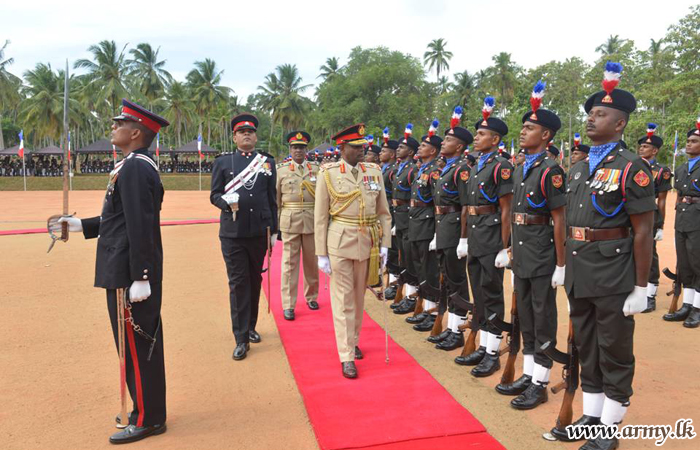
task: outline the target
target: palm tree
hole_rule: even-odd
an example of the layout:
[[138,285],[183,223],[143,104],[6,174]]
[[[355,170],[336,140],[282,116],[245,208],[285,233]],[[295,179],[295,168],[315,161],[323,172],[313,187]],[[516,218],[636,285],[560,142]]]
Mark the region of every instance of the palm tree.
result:
[[301,95],[310,85],[301,85],[302,79],[299,75],[296,65],[284,64],[276,67],[276,71],[267,75],[264,85],[257,87],[262,91],[260,105],[264,111],[271,113],[272,123],[270,134],[269,150],[271,150],[273,130],[275,124],[280,124],[286,130],[299,126],[303,122],[304,116],[308,110],[311,102]]
[[154,101],[162,96],[166,85],[173,81],[170,73],[163,68],[167,60],[158,61],[158,55],[160,47],[154,51],[150,44],[146,43],[139,43],[136,48],[129,51],[133,55],[133,59],[127,61],[131,68],[130,75],[134,76],[137,81],[140,93],[144,95],[149,101],[149,109],[152,109],[152,105]]
[[441,76],[438,80],[438,91],[441,95],[447,92],[450,86],[449,79],[445,76]]
[[428,65],[428,70],[430,71],[435,67],[438,81],[439,83],[441,71],[445,70],[449,70],[449,65],[448,61],[452,58],[453,54],[452,52],[446,50],[447,41],[442,38],[432,41],[427,45],[428,50],[424,54],[423,58],[424,60],[424,65]]
[[128,73],[129,66],[125,58],[124,50],[126,49],[126,45],[119,52],[114,41],[103,40],[98,45],[91,45],[87,50],[93,54],[94,61],[86,59],[80,59],[75,62],[74,68],[84,68],[88,70],[88,74],[92,82],[99,86],[99,90],[97,92],[98,98],[109,102],[111,109],[111,113],[117,114],[120,104],[120,98],[126,96],[129,90],[125,80]]
[[183,83],[174,80],[168,87],[165,96],[167,106],[164,112],[165,118],[175,125],[177,137],[178,147],[182,146],[182,133],[183,125],[192,120],[192,113],[194,108],[194,104],[187,88]]
[[218,69],[215,61],[207,58],[203,61],[194,61],[195,68],[190,71],[187,76],[187,83],[192,93],[192,98],[200,118],[206,118],[208,130],[207,135],[207,142],[209,142],[211,137],[211,114],[218,102],[225,101],[232,91],[230,88],[220,85],[222,76],[224,71]]
[[326,63],[320,67],[321,73],[317,78],[322,78],[326,80],[339,73],[340,68],[339,59],[336,57],[330,57],[332,58],[327,58]]
[[502,52],[492,57],[494,64],[490,69],[490,81],[499,94],[500,107],[501,115],[505,115],[507,108],[514,96],[516,83],[516,79],[519,69],[511,59],[511,54],[506,52]]
[[452,87],[458,98],[456,103],[465,107],[467,107],[474,95],[474,91],[476,82],[476,77],[469,74],[468,71],[458,73],[454,75],[454,81]]
[[595,51],[602,54],[604,56],[608,56],[616,53],[619,51],[626,41],[625,39],[620,39],[619,35],[610,35],[606,42],[596,47]]
[[[39,136],[48,137],[52,142],[60,138],[63,127],[63,108],[65,71],[59,70],[56,74],[49,64],[38,63],[34,70],[29,70],[24,73],[24,78],[27,84],[25,91],[28,97],[23,103],[19,116],[28,128],[33,129]],[[75,99],[69,99],[69,119],[76,120],[75,110],[78,106]]]
[[2,125],[2,120],[4,109],[14,108],[20,100],[20,92],[21,80],[17,77],[7,71],[7,67],[14,63],[14,58],[5,58],[5,50],[11,41],[7,40],[0,49],[0,150],[5,149]]

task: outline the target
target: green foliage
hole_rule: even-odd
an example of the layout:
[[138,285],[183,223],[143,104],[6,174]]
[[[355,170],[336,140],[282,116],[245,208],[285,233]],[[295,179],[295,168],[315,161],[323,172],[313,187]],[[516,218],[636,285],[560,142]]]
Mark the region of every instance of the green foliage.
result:
[[[160,176],[165,190],[199,190],[199,174],[161,174]],[[100,175],[76,175],[73,179],[73,190],[97,190],[104,191],[108,182],[109,174],[102,174]],[[31,191],[62,190],[62,177],[27,177],[27,190]],[[23,190],[23,181],[22,177],[0,177],[0,191],[16,191]],[[202,190],[208,190],[211,183],[211,175],[202,174]]]

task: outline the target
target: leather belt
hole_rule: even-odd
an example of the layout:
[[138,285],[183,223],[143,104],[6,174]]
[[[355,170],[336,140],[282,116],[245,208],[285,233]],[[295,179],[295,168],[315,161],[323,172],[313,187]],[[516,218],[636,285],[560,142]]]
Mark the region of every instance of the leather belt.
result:
[[408,200],[392,199],[392,202],[393,206],[400,206],[409,205],[410,203]]
[[485,215],[494,214],[498,212],[498,208],[494,205],[484,205],[482,206],[468,206],[468,213],[470,216]]
[[413,207],[419,207],[430,208],[434,207],[432,202],[428,202],[428,203],[417,200],[412,199],[411,201],[410,199],[410,206]]
[[685,196],[681,198],[681,203],[690,204],[695,204],[700,203],[700,197],[690,196]]
[[292,209],[296,210],[305,209],[314,209],[314,206],[315,207],[313,202],[284,202],[282,206],[283,209]]
[[536,215],[524,213],[512,213],[512,223],[519,225],[551,225],[551,215]]
[[577,241],[590,242],[610,240],[623,239],[630,236],[630,232],[629,228],[625,227],[602,229],[596,229],[585,227],[568,227],[567,237]]
[[450,213],[461,212],[461,207],[457,206],[435,206],[435,214],[443,215],[446,214]]

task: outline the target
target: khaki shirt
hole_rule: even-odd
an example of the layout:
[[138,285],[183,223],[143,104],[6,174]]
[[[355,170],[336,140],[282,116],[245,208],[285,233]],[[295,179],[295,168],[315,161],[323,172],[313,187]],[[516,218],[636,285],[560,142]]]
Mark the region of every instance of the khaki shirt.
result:
[[[358,174],[356,180],[351,172],[352,166],[342,161],[322,165],[317,185],[315,211],[315,240],[316,254],[320,256],[332,255],[362,261],[369,259],[373,241],[369,227],[350,224],[346,222],[366,218],[375,217],[378,222],[380,240],[379,245],[387,248],[391,247],[391,218],[384,188],[382,173],[380,167],[373,163],[357,163]],[[359,190],[360,195],[349,201],[336,200],[331,190],[339,197]],[[329,190],[328,181],[332,186]],[[335,214],[337,219],[332,219]]]
[[318,163],[305,161],[300,165],[292,160],[278,165],[277,172],[277,203],[279,207],[279,229],[283,232],[297,234],[310,234],[314,232],[314,212],[315,190],[319,169]]

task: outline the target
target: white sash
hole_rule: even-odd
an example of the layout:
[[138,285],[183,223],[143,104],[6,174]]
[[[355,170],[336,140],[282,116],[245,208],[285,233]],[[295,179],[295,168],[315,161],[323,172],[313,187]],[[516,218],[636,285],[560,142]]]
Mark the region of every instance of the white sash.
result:
[[224,190],[225,193],[234,192],[246,183],[259,172],[266,161],[267,157],[261,154],[257,154],[253,161],[242,171],[234,178],[227,183]]

